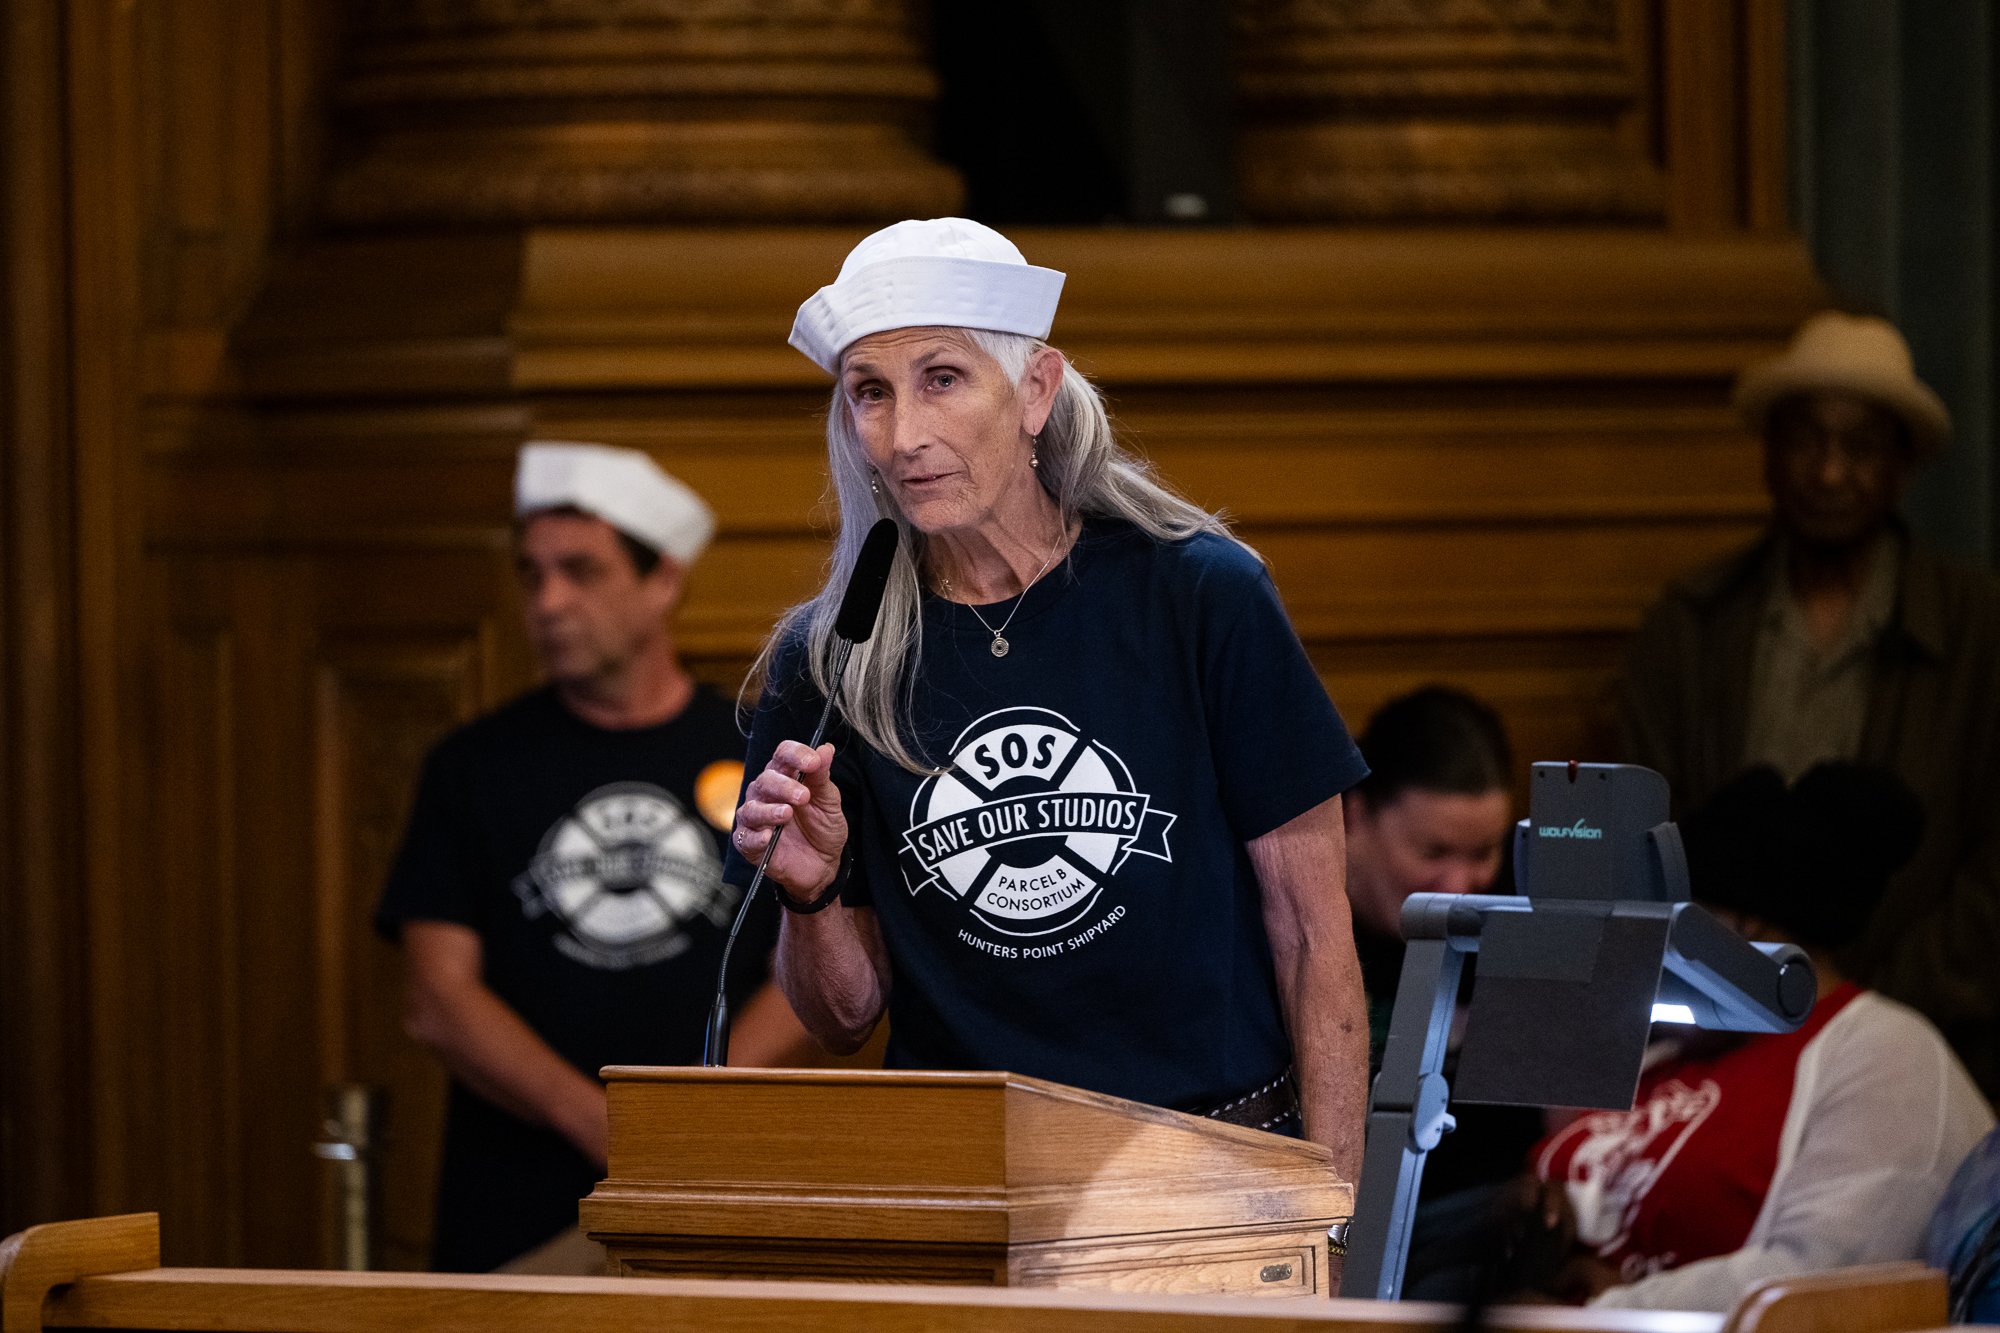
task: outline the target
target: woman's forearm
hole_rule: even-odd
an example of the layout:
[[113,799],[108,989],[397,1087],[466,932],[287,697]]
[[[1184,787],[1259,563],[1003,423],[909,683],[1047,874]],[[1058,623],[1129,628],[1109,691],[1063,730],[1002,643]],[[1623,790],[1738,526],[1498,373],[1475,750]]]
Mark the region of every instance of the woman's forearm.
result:
[[1305,1134],[1332,1150],[1334,1167],[1349,1181],[1359,1181],[1365,1113],[1368,1050],[1365,1006],[1344,886],[1345,840],[1340,798],[1335,797],[1246,845],[1260,885],[1282,1012],[1292,1040]]
[[777,982],[805,1029],[828,1050],[842,1055],[860,1048],[872,1033],[887,1003],[890,973],[874,910],[838,904],[811,915],[788,913],[782,924],[777,954]]

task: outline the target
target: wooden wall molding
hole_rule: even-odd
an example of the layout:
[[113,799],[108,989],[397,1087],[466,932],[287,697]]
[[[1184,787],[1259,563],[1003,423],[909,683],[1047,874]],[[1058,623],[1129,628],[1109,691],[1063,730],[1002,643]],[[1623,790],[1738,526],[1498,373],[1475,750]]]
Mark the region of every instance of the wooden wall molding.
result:
[[[357,1083],[386,1090],[384,1133],[375,1147],[381,1184],[377,1234],[382,1263],[391,1268],[421,1268],[427,1261],[445,1097],[445,1074],[428,1052],[406,1038],[402,1024],[400,959],[372,930],[372,911],[402,835],[422,758],[448,730],[480,713],[494,693],[487,684],[497,672],[495,627],[487,620],[454,630],[331,636],[316,653],[313,710],[313,786],[316,1051],[321,1088]],[[331,1175],[322,1180],[322,1211],[335,1213]],[[356,994],[381,995],[383,1003],[355,1005]],[[328,1249],[321,1261],[333,1267],[338,1257]]]
[[811,0],[717,3],[713,0],[505,0],[417,4],[357,3],[356,42],[336,101],[364,145],[358,160],[335,176],[326,199],[329,217],[341,225],[658,221],[827,221],[955,213],[964,193],[956,173],[930,157],[921,144],[926,115],[939,90],[920,41],[918,7],[912,0],[866,0],[834,6]]
[[[1785,333],[1820,290],[1797,238],[1742,235],[1687,237],[1629,230],[1359,230],[1302,228],[1273,231],[1018,230],[1011,234],[1035,262],[1069,273],[1052,338],[1109,385],[1726,378]],[[526,234],[520,304],[511,319],[514,387],[530,393],[594,389],[811,386],[829,381],[785,342],[797,304],[831,276],[860,231],[714,231],[534,229]]]
[[1781,0],[1565,0],[1540,5],[1480,0],[1440,7],[1403,0],[1243,0],[1237,5],[1240,193],[1247,216],[1268,222],[1663,222],[1675,232],[1782,231],[1787,228],[1785,6]]
[[64,183],[69,164],[63,132],[63,0],[23,0],[0,9],[0,188],[0,522],[0,886],[0,1181],[0,1231],[93,1211],[93,1125],[88,1087],[87,902],[80,863],[91,830],[83,819],[77,506],[79,478],[69,399],[72,316],[68,303],[70,250]]
[[1558,221],[1658,220],[1664,211],[1665,181],[1643,135],[1648,7],[1619,0],[1575,0],[1533,5],[1474,0],[1444,8],[1401,0],[1241,0],[1236,6],[1240,199],[1249,217],[1274,222],[1421,220]]
[[[153,671],[152,699],[160,724],[149,732],[157,747],[145,769],[159,791],[172,791],[176,817],[154,824],[151,854],[132,862],[156,889],[124,925],[132,941],[133,978],[171,1018],[179,1040],[134,1043],[130,1053],[134,1094],[143,1099],[149,1154],[139,1170],[164,1196],[176,1198],[189,1226],[220,1241],[226,1262],[245,1262],[245,1215],[235,1202],[247,1191],[245,1120],[250,1113],[241,1039],[246,1006],[238,847],[242,813],[238,798],[242,653],[229,620],[204,618],[168,624]],[[187,1040],[196,1033],[228,1035],[221,1041]],[[176,922],[200,927],[175,931]]]

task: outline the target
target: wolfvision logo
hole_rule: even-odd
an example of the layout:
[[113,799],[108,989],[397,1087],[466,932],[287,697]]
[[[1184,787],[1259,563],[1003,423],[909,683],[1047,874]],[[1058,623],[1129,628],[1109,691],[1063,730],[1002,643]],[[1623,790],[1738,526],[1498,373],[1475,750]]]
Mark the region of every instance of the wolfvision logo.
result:
[[1603,838],[1603,829],[1587,826],[1580,817],[1574,825],[1568,827],[1556,826],[1539,826],[1538,835],[1544,838],[1599,839]]

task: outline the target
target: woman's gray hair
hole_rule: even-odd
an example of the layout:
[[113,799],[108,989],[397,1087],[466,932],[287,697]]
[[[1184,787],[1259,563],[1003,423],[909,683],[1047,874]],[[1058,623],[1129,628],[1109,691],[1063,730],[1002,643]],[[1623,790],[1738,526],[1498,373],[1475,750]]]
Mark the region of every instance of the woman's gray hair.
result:
[[[883,516],[896,520],[901,538],[872,638],[855,646],[842,684],[841,713],[861,740],[910,771],[927,774],[939,771],[913,752],[906,739],[911,695],[922,652],[922,579],[928,539],[909,524],[886,489],[875,491],[872,471],[841,385],[835,385],[826,419],[829,466],[841,520],[824,587],[812,598],[786,611],[767,641],[745,685],[767,679],[779,644],[804,630],[811,680],[823,696],[830,686],[835,621],[848,579],[869,529]],[[1058,505],[1066,526],[1088,515],[1123,519],[1157,540],[1172,541],[1207,531],[1236,540],[1222,519],[1173,493],[1159,478],[1152,464],[1118,444],[1100,391],[1064,357],[1063,378],[1039,438],[1037,478]],[[963,328],[958,331],[999,364],[1011,384],[1018,386],[1032,358],[1048,344],[1024,335]]]

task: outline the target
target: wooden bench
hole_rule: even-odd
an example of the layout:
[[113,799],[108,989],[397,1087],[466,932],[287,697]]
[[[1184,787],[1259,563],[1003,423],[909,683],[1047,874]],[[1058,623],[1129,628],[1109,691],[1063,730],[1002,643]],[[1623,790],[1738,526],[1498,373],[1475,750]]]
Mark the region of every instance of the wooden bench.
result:
[[[1461,1311],[1442,1305],[1339,1300],[1324,1303],[1037,1290],[627,1278],[559,1278],[290,1270],[160,1268],[156,1213],[35,1226],[0,1243],[0,1333],[76,1328],[229,1331],[233,1333],[623,1333],[635,1330],[699,1330],[733,1333],[802,1329],[817,1333],[928,1333],[943,1328],[979,1333],[1284,1333],[1288,1330],[1431,1333],[1460,1328]],[[1519,1306],[1490,1309],[1483,1326],[1518,1333],[1898,1333],[1942,1325],[1946,1312],[1943,1276],[1918,1265],[1892,1265],[1765,1284],[1731,1316]]]

